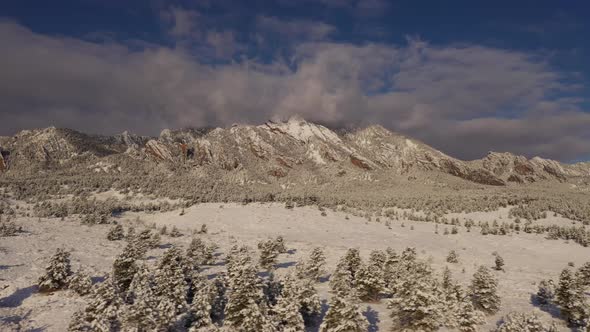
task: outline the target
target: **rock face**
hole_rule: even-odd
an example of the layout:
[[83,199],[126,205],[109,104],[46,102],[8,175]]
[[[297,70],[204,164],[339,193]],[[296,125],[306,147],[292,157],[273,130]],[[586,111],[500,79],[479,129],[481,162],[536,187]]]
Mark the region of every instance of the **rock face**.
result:
[[[296,117],[284,122],[268,122],[258,126],[236,125],[228,128],[177,130],[163,130],[159,137],[151,138],[125,133],[113,136],[93,136],[66,129],[49,128],[38,130],[24,131],[13,137],[3,139],[4,151],[10,154],[12,168],[26,168],[30,165],[40,165],[44,167],[65,167],[90,159],[92,165],[102,162],[102,158],[111,158],[108,164],[113,165],[113,158],[131,158],[149,163],[181,166],[185,169],[205,168],[226,172],[238,171],[256,175],[264,181],[275,179],[289,178],[293,174],[327,177],[335,181],[344,176],[357,176],[364,173],[383,174],[405,174],[411,172],[443,173],[481,184],[499,186],[509,183],[522,184],[546,180],[566,181],[570,177],[590,177],[590,163],[569,165],[537,157],[530,159],[508,153],[490,152],[483,160],[463,161],[449,156],[421,142],[390,131],[380,126],[373,126],[339,134],[323,126]],[[0,170],[7,171],[6,154],[0,161]]]

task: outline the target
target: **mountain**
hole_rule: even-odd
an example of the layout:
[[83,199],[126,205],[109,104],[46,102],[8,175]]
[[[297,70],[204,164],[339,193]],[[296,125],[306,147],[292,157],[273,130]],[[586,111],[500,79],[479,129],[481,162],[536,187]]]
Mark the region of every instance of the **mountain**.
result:
[[590,163],[581,163],[570,165],[537,157],[530,159],[508,153],[490,152],[485,158],[471,161],[463,161],[447,155],[419,141],[390,131],[381,126],[374,126],[338,133],[324,126],[308,122],[299,118],[292,118],[285,122],[267,122],[261,125],[234,125],[228,128],[189,129],[183,130],[163,130],[159,137],[146,137],[124,133],[112,136],[89,135],[68,129],[51,128],[21,131],[14,137],[0,137],[0,172],[32,172],[62,169],[89,169],[95,172],[134,172],[138,169],[121,167],[127,159],[146,165],[145,169],[151,169],[155,166],[188,171],[200,169],[217,172],[238,172],[258,181],[271,181],[276,178],[297,179],[318,177],[333,180],[346,176],[358,178],[374,174],[386,177],[407,175],[414,177],[431,174],[448,174],[471,182],[488,185],[501,186],[511,183],[523,184],[541,181],[558,181],[563,182],[575,177],[590,177]]

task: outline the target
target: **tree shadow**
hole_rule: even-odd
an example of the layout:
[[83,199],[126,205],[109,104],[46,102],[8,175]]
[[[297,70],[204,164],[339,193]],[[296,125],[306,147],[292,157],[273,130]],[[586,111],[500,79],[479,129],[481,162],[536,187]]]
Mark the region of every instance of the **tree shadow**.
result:
[[329,281],[331,276],[332,275],[325,275],[327,276],[322,276],[318,278],[319,283],[324,283]]
[[289,249],[286,253],[290,255],[294,255],[297,251],[297,249]]
[[19,264],[15,265],[0,265],[0,270],[6,270],[11,268],[16,267],[24,266],[24,264]]
[[166,244],[162,244],[157,247],[160,249],[168,249],[172,247],[172,244],[168,243]]
[[370,306],[368,306],[366,310],[366,311],[363,312],[363,314],[367,319],[369,323],[368,327],[367,332],[375,332],[379,331],[378,323],[380,322],[379,315],[380,314],[376,311]]
[[18,289],[12,294],[6,297],[0,299],[0,307],[15,308],[21,305],[24,300],[28,298],[34,293],[38,291],[38,287],[35,285],[29,287]]
[[105,279],[106,281],[106,277],[104,276],[93,276],[95,277],[91,277],[91,280],[93,285],[99,283],[104,282]]
[[288,268],[296,265],[297,263],[293,261],[289,262],[279,263],[275,265],[275,268],[279,269],[280,268]]
[[531,294],[531,296],[530,301],[532,305],[538,308],[542,311],[548,313],[554,318],[562,319],[559,307],[553,303],[548,303],[544,304],[540,302],[537,295],[535,294]]

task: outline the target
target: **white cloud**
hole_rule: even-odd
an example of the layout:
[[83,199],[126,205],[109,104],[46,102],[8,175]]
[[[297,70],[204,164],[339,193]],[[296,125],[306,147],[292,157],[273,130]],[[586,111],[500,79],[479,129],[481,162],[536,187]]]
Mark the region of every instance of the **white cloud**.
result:
[[[278,59],[270,63],[251,60],[212,65],[205,64],[184,48],[171,48],[147,44],[140,50],[113,42],[97,43],[68,38],[41,35],[15,23],[1,22],[0,27],[0,70],[4,78],[0,83],[0,133],[8,134],[27,127],[57,125],[93,132],[115,133],[128,129],[141,133],[155,134],[165,127],[228,125],[234,122],[258,123],[270,118],[298,114],[310,120],[336,125],[380,123],[387,127],[421,139],[453,155],[464,158],[479,157],[488,150],[510,151],[565,160],[590,156],[590,115],[579,108],[583,100],[573,85],[563,83],[564,74],[551,68],[535,55],[474,45],[434,46],[414,39],[402,46],[374,44],[358,45],[323,42],[307,42],[297,45],[288,66]],[[207,38],[223,53],[232,37],[225,32]]]

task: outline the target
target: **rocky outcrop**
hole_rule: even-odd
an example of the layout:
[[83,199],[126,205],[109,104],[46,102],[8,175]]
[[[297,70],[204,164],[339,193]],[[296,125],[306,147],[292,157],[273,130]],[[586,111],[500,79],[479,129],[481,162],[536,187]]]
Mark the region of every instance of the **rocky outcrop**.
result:
[[[300,118],[293,118],[285,122],[268,122],[259,126],[235,125],[229,128],[174,130],[163,130],[157,139],[134,135],[127,132],[113,136],[91,136],[71,130],[51,128],[38,130],[24,131],[11,138],[4,138],[0,143],[9,145],[10,150],[14,152],[10,160],[22,161],[18,167],[25,167],[29,164],[42,163],[60,165],[74,158],[92,157],[90,165],[96,165],[101,158],[114,155],[122,158],[131,157],[138,162],[154,162],[174,165],[183,164],[182,170],[192,167],[232,172],[236,171],[258,177],[257,181],[267,182],[272,179],[288,178],[295,181],[292,176],[305,175],[306,179],[320,175],[321,179],[364,178],[358,172],[371,172],[370,177],[381,174],[386,176],[412,173],[413,177],[419,176],[420,172],[441,172],[472,182],[488,185],[500,186],[508,183],[522,184],[546,180],[566,181],[570,177],[590,177],[590,163],[569,165],[537,157],[530,159],[508,153],[490,152],[483,160],[463,161],[447,155],[419,141],[390,131],[381,126],[370,126],[362,129],[336,132],[324,126],[308,122]],[[5,155],[0,161],[0,168],[6,170],[7,163]]]

